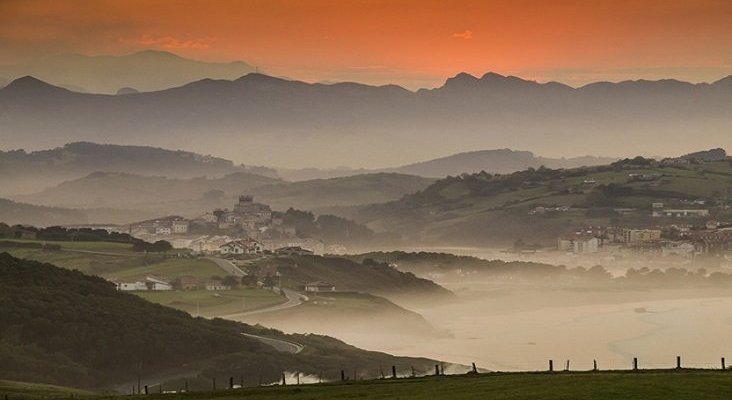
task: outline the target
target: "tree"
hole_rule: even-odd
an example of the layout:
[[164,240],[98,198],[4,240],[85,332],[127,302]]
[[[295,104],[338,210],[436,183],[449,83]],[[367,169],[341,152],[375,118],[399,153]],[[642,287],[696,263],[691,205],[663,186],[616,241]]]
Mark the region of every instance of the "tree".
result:
[[223,284],[227,286],[229,286],[233,288],[237,287],[239,284],[239,280],[234,276],[229,275],[229,276],[224,277],[221,282]]
[[265,278],[263,280],[263,286],[266,288],[272,288],[276,285],[275,284],[273,277],[272,278],[271,274],[267,274]]
[[257,280],[256,276],[250,275],[246,275],[242,277],[241,278],[240,282],[242,286],[249,287],[255,287],[257,284]]

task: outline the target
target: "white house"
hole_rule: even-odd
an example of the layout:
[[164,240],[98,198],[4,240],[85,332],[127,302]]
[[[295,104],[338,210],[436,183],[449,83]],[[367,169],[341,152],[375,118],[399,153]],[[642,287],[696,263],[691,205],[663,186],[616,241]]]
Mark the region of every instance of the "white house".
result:
[[660,209],[652,211],[652,217],[675,217],[679,218],[688,217],[704,217],[709,216],[709,210],[705,209]]
[[229,286],[218,283],[209,283],[205,286],[207,291],[220,291],[231,290],[231,287]]
[[148,290],[147,285],[146,287],[145,282],[139,281],[135,282],[122,282],[116,283],[117,290],[124,291],[141,291]]
[[187,220],[174,220],[172,223],[172,233],[179,234],[186,234],[188,231],[189,224]]
[[305,291],[313,293],[334,292],[336,290],[335,286],[329,283],[321,281],[315,281],[305,285]]
[[155,234],[160,235],[170,235],[172,232],[172,228],[168,226],[159,226],[155,228]]
[[169,291],[173,289],[172,285],[168,282],[158,278],[149,276],[143,281],[127,282],[120,282],[116,283],[117,290],[124,291]]
[[598,252],[599,244],[599,239],[590,234],[582,232],[578,232],[578,233],[562,236],[558,238],[558,250],[569,251],[576,254],[589,253],[594,253]]
[[246,239],[244,240],[237,240],[229,242],[224,244],[219,247],[219,252],[222,254],[230,254],[235,255],[248,254],[250,255],[261,254],[264,252],[264,248],[263,244],[255,240],[251,239]]
[[144,284],[148,287],[148,290],[157,291],[169,291],[173,289],[170,283],[161,279],[155,277],[147,276]]

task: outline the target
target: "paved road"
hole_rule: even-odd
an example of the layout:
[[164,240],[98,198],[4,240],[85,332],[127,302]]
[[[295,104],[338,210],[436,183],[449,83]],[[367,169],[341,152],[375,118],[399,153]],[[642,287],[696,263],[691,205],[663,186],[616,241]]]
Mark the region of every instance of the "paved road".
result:
[[212,261],[225,271],[230,275],[238,277],[242,277],[248,275],[233,263],[225,259],[220,258],[216,257],[205,257],[205,259]]
[[295,307],[301,304],[306,297],[300,293],[289,289],[281,289],[287,298],[288,300],[284,303],[279,304],[256,310],[242,312],[218,316],[221,318],[236,320],[245,317],[258,314],[282,310]]
[[269,345],[281,352],[296,354],[301,352],[305,347],[301,344],[297,343],[263,336],[244,333],[241,335],[258,340],[265,344]]

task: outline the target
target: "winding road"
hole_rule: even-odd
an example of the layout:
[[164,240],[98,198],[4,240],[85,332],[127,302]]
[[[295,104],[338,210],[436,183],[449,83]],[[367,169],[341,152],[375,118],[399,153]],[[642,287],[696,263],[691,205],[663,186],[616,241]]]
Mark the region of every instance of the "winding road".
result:
[[255,339],[274,348],[278,351],[283,352],[294,354],[300,353],[304,349],[304,345],[297,343],[289,341],[278,339],[257,335],[252,334],[242,333],[244,336]]
[[281,288],[281,290],[287,298],[287,302],[260,309],[242,312],[224,315],[219,315],[220,318],[236,320],[245,317],[253,315],[277,311],[291,308],[302,304],[303,300],[308,298],[301,293],[288,289]]

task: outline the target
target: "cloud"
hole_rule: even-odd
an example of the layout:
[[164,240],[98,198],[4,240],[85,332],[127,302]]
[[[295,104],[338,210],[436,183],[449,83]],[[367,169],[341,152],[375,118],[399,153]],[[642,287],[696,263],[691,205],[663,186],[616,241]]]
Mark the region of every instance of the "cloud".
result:
[[462,32],[457,32],[452,34],[453,39],[454,38],[457,38],[465,40],[469,40],[472,39],[473,34],[472,31],[468,30],[466,30]]
[[180,39],[170,36],[162,36],[158,37],[150,35],[142,35],[141,37],[129,39],[130,38],[124,38],[120,39],[121,42],[134,44],[146,47],[153,47],[167,49],[194,49],[199,50],[208,49],[215,39],[211,37],[188,39]]

